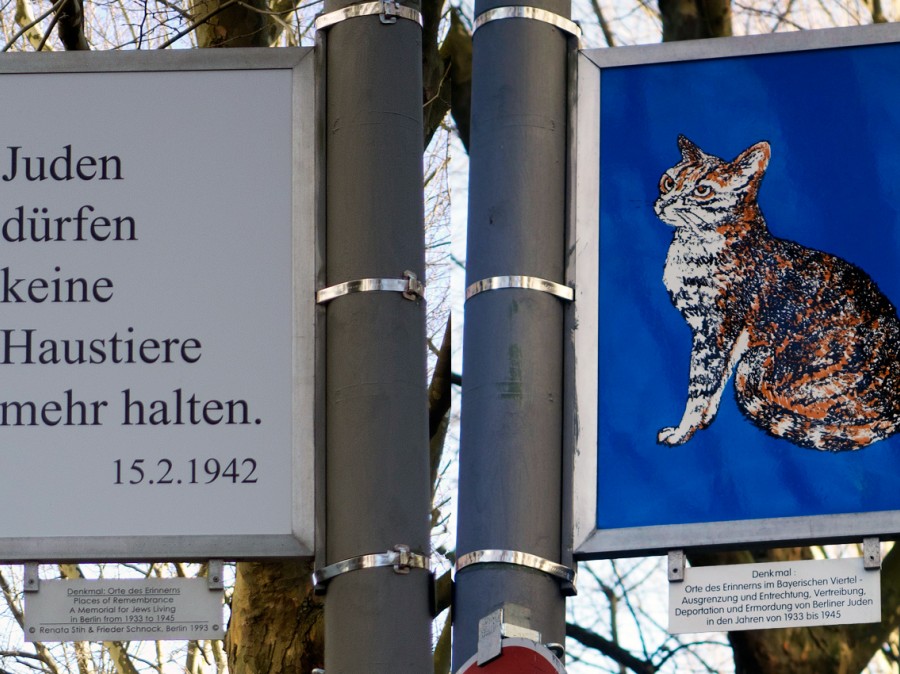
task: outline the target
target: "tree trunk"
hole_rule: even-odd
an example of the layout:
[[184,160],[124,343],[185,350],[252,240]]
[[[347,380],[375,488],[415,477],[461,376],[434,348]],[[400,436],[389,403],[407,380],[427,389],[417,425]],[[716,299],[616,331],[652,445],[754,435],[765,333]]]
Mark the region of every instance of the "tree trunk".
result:
[[659,7],[662,17],[663,41],[671,41],[729,36],[732,36],[732,18],[730,0],[659,0]]
[[196,32],[198,46],[202,48],[221,47],[268,47],[273,44],[281,30],[280,26],[269,13],[270,9],[265,0],[192,0],[190,6],[192,20],[198,23]]
[[448,69],[448,86],[450,94],[450,111],[457,128],[458,135],[467,151],[469,146],[472,67],[472,35],[462,21],[459,8],[450,7],[450,26],[441,48],[441,55]]
[[426,147],[449,111],[456,125],[458,134],[465,147],[468,148],[471,92],[472,36],[461,19],[460,8],[454,7],[449,8],[450,22],[449,29],[442,43],[438,45],[438,36],[443,5],[440,0],[423,0],[422,5],[424,22],[423,45],[423,67],[425,138]]
[[314,668],[323,666],[324,658],[322,631],[322,602],[314,595],[310,578],[314,564],[312,560],[289,560],[276,562],[245,562],[239,564],[232,602],[232,612],[226,640],[230,674],[290,674],[311,672]]
[[60,6],[55,16],[58,23],[58,34],[61,42],[66,50],[91,50],[84,33],[84,12],[81,0],[66,0]]

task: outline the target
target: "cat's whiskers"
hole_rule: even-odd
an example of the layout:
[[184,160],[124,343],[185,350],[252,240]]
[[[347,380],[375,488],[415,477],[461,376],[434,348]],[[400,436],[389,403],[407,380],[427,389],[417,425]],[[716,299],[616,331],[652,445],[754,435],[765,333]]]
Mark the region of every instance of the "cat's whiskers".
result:
[[674,213],[695,236],[700,239],[709,238],[702,228],[705,223],[704,219],[692,211],[685,209],[674,209]]

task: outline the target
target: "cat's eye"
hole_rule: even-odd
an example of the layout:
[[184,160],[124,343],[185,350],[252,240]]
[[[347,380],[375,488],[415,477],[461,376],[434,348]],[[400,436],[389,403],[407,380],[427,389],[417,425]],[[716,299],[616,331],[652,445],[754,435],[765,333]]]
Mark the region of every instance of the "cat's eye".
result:
[[704,184],[700,184],[695,187],[693,191],[694,195],[700,198],[709,198],[712,194],[712,187],[708,185]]
[[675,186],[675,182],[673,178],[668,174],[664,174],[661,179],[659,185],[659,189],[661,193],[666,193],[672,190]]

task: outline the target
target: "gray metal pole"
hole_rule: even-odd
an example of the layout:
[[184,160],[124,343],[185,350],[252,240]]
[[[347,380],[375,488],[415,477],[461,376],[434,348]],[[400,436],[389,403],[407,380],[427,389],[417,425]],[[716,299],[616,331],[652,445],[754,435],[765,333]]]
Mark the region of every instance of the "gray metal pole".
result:
[[[362,292],[339,297],[326,306],[326,565],[368,554],[385,553],[399,543],[418,553],[428,554],[430,500],[424,302],[405,299],[399,292]],[[326,247],[327,286],[365,278],[398,279],[407,269],[424,278],[421,26],[405,18],[386,25],[377,15],[346,19],[329,28],[326,40]],[[333,579],[327,587],[325,611],[325,667],[327,674],[372,674],[423,673],[431,671],[430,575],[416,568],[403,576],[389,566],[345,573]],[[334,12],[352,3],[326,1],[326,12]]]
[[[560,299],[542,292],[522,289],[505,289],[480,293],[467,301],[465,311],[457,556],[486,548],[523,552],[560,563],[562,504],[562,420],[564,307]],[[527,275],[564,283],[567,131],[567,35],[542,21],[515,18],[488,22],[474,34],[467,269],[467,285],[494,276]],[[479,620],[504,605],[521,606],[514,623],[540,632],[542,642],[564,642],[565,602],[558,580],[537,570],[505,564],[478,564],[461,569],[456,577],[454,648],[455,669],[477,652]],[[568,18],[571,5],[565,0],[540,0],[532,5]],[[505,3],[495,0],[476,2],[476,16]]]

